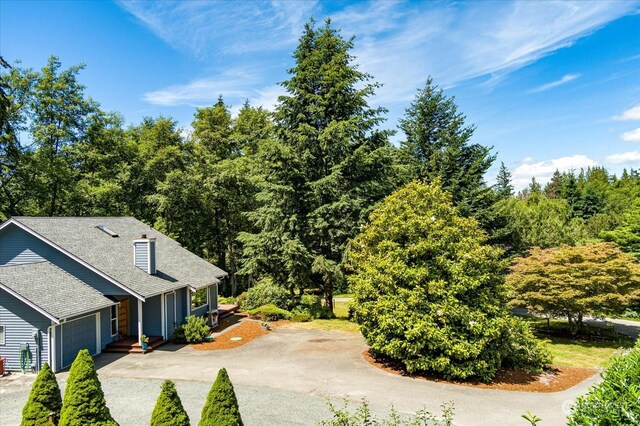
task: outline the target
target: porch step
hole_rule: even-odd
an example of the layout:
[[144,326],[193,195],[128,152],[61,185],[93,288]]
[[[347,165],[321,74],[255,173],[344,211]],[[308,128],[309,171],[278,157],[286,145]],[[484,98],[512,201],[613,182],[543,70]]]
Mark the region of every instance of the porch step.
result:
[[107,345],[103,351],[103,352],[120,353],[141,353],[143,354],[151,351],[167,343],[169,341],[159,336],[150,336],[147,350],[142,350],[141,346],[138,342],[137,338],[133,337],[125,338]]
[[229,304],[219,304],[218,306],[218,310],[219,318],[221,319],[232,315],[239,309],[239,305]]

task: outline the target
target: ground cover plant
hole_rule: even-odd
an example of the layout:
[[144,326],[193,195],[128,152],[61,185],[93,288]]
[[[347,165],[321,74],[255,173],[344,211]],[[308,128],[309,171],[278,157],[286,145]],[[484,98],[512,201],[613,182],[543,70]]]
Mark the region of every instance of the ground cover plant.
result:
[[47,363],[45,363],[36,378],[32,386],[27,402],[22,411],[22,417],[21,426],[39,426],[50,425],[49,415],[53,414],[54,424],[56,424],[59,417],[62,404],[62,399],[60,390],[55,375],[52,371]]
[[112,418],[106,403],[100,382],[98,378],[93,359],[87,349],[82,349],[78,353],[70,369],[63,400],[59,423],[59,426],[83,426],[87,425],[106,426],[115,426],[119,424]]
[[592,425],[607,426],[613,426],[636,425],[640,424],[640,340],[628,354],[616,357],[611,364],[602,374],[602,381],[591,388],[586,395],[579,397],[572,408],[569,420],[569,426],[588,426]]
[[184,409],[181,401],[173,382],[169,380],[165,380],[161,387],[161,391],[155,405],[150,422],[150,426],[190,426],[189,418],[187,413]]
[[501,368],[518,368],[540,370],[551,362],[550,355],[537,340],[526,323],[510,315],[506,308],[503,286],[505,264],[500,250],[485,244],[485,237],[474,219],[460,217],[451,203],[451,197],[438,186],[412,182],[388,197],[370,216],[370,222],[353,242],[349,254],[349,282],[354,292],[354,317],[374,354],[402,362],[409,373],[426,372],[439,374],[448,379],[476,378],[489,382]]
[[419,410],[412,416],[400,415],[394,407],[392,406],[387,417],[382,419],[378,418],[371,413],[367,399],[363,398],[359,406],[354,410],[349,410],[348,403],[345,399],[341,408],[330,402],[328,404],[332,415],[331,419],[321,421],[319,425],[326,426],[429,426],[436,425],[449,426],[453,424],[454,408],[452,403],[443,404],[441,417],[434,415],[424,409]]

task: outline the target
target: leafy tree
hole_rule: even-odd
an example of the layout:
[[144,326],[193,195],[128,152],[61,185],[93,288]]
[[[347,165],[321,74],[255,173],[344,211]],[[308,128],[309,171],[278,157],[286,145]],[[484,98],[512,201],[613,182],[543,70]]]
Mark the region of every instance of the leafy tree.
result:
[[613,241],[624,251],[633,255],[640,260],[640,198],[637,198],[631,208],[623,216],[622,223],[618,227],[611,231],[606,231],[602,233],[602,237],[607,241]]
[[35,381],[32,385],[28,400],[22,411],[22,417],[21,426],[39,426],[50,425],[49,416],[52,412],[56,420],[58,418],[62,404],[62,400],[60,390],[55,375],[51,370],[48,364],[45,363],[37,376]]
[[189,416],[184,409],[181,401],[173,382],[169,380],[165,380],[162,385],[160,393],[153,411],[150,423],[151,426],[190,426]]
[[504,225],[502,238],[506,245],[518,253],[523,253],[530,248],[535,246],[544,248],[560,246],[562,244],[576,244],[584,239],[584,226],[581,220],[572,218],[572,209],[564,199],[549,199],[540,190],[532,193],[524,199],[511,198],[498,202],[494,207],[497,215],[502,218]]
[[354,292],[354,317],[373,352],[402,363],[409,372],[432,372],[450,379],[478,378],[490,382],[500,368],[541,369],[549,360],[549,355],[534,338],[526,324],[510,315],[505,307],[503,284],[504,263],[499,249],[484,244],[486,238],[474,219],[461,217],[453,206],[449,195],[436,185],[428,185],[412,182],[391,195],[370,215],[370,222],[353,241],[349,256],[349,281]]
[[[269,275],[293,293],[295,288],[314,287],[323,289],[326,303],[331,307],[333,288],[340,282],[336,269],[341,267],[344,250],[373,205],[397,186],[401,180],[393,149],[388,140],[389,131],[377,130],[384,109],[369,107],[367,100],[373,95],[378,84],[372,83],[369,75],[358,70],[350,53],[354,39],[344,40],[328,19],[323,27],[316,28],[314,21],[307,23],[294,53],[295,65],[289,71],[290,79],[282,83],[287,95],[280,97],[274,116],[276,141],[263,146],[258,155],[264,172],[259,199],[261,206],[249,215],[257,232],[240,233],[240,239],[244,245],[243,274]],[[330,269],[318,270],[322,265]]]
[[638,391],[640,387],[640,341],[638,341],[633,349],[626,355],[615,357],[607,368],[601,375],[603,380],[589,389],[587,395],[580,396],[572,407],[568,425],[573,426],[593,425],[610,426],[636,425],[640,424],[640,410],[638,410]]
[[222,368],[219,371],[216,379],[209,393],[205,404],[202,410],[201,419],[198,426],[242,426],[243,424],[233,386],[227,373],[226,369]]
[[507,277],[508,292],[513,306],[526,307],[529,311],[567,317],[573,333],[579,333],[585,315],[609,315],[623,312],[631,303],[640,297],[640,267],[629,254],[622,253],[613,243],[592,243],[581,246],[544,249],[534,248],[529,256],[516,259],[510,273]]
[[70,369],[63,400],[59,424],[61,426],[82,426],[86,425],[117,426],[118,424],[111,416],[106,404],[100,382],[98,378],[93,359],[86,348],[79,351]]
[[414,165],[414,177],[431,182],[439,179],[444,190],[452,194],[452,200],[464,216],[474,216],[484,224],[484,219],[493,202],[491,191],[484,181],[484,176],[496,157],[490,154],[490,148],[470,143],[475,127],[465,124],[466,117],[460,113],[453,97],[448,97],[429,77],[424,88],[419,90],[415,98],[401,120],[399,126],[406,136],[406,140],[402,142],[402,150]]

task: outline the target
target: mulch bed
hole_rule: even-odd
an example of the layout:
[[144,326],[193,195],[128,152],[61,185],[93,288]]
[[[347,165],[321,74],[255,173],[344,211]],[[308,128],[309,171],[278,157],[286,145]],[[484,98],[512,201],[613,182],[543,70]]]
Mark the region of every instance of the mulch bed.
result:
[[522,370],[501,370],[493,382],[488,384],[477,381],[448,381],[434,375],[424,374],[413,375],[407,372],[398,363],[374,357],[368,350],[362,353],[367,362],[376,367],[388,372],[413,378],[456,385],[466,386],[478,388],[528,392],[556,392],[568,389],[597,373],[595,369],[586,368],[552,367],[551,371],[540,373],[533,373]]
[[[215,340],[209,342],[205,342],[189,345],[197,350],[219,350],[232,349],[243,345],[265,334],[270,332],[261,327],[260,322],[245,319],[240,322],[240,325],[220,335],[216,336]],[[213,332],[219,332],[240,321],[240,319],[235,319],[231,318],[225,322],[226,318],[221,321],[219,326]],[[232,340],[230,339],[240,337],[242,340]]]

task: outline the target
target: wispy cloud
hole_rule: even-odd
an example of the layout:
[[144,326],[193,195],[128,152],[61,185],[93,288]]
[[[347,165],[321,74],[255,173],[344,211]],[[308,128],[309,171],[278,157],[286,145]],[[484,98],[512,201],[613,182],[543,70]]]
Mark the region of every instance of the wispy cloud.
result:
[[[464,3],[372,1],[345,7],[331,14],[336,27],[346,36],[357,35],[354,55],[362,70],[370,73],[384,85],[378,92],[374,103],[390,106],[410,100],[431,74],[440,86],[449,87],[480,77],[485,77],[495,84],[503,80],[504,76],[574,42],[610,22],[635,10],[637,2],[584,2],[580,1],[536,2],[493,2],[491,8],[481,1]],[[252,88],[248,80],[241,89],[246,92],[273,84],[273,69],[284,69],[305,21],[313,14],[320,20],[326,13],[327,4],[308,1],[192,2],[161,1],[153,2],[134,0],[119,3],[155,34],[173,47],[203,60],[219,60],[222,56],[232,67],[251,56],[253,68],[263,73]],[[183,86],[197,85],[198,81],[160,90],[166,99],[171,99],[170,92],[183,90]],[[560,85],[578,77],[570,73],[558,82],[548,83]],[[207,75],[203,79],[215,81],[224,80],[224,75]],[[186,91],[177,97],[186,99]]]
[[640,121],[640,104],[632,107],[626,110],[621,114],[613,117],[614,120],[621,121]]
[[532,90],[531,89],[531,93],[536,93],[546,91],[553,88],[563,85],[572,81],[580,77],[580,74],[566,74],[561,78],[555,81],[544,84]]
[[637,166],[640,165],[640,151],[630,151],[627,152],[609,155],[605,157],[605,161],[610,164],[618,165],[623,164],[629,164]]
[[556,170],[562,171],[576,170],[597,165],[597,161],[579,153],[578,155],[568,156],[536,162],[530,157],[523,160],[523,163],[513,170],[513,183],[516,188],[525,188],[534,176],[539,183],[544,184],[548,182]]
[[640,142],[640,128],[636,128],[636,129],[625,132],[621,135],[621,139],[627,142]]

